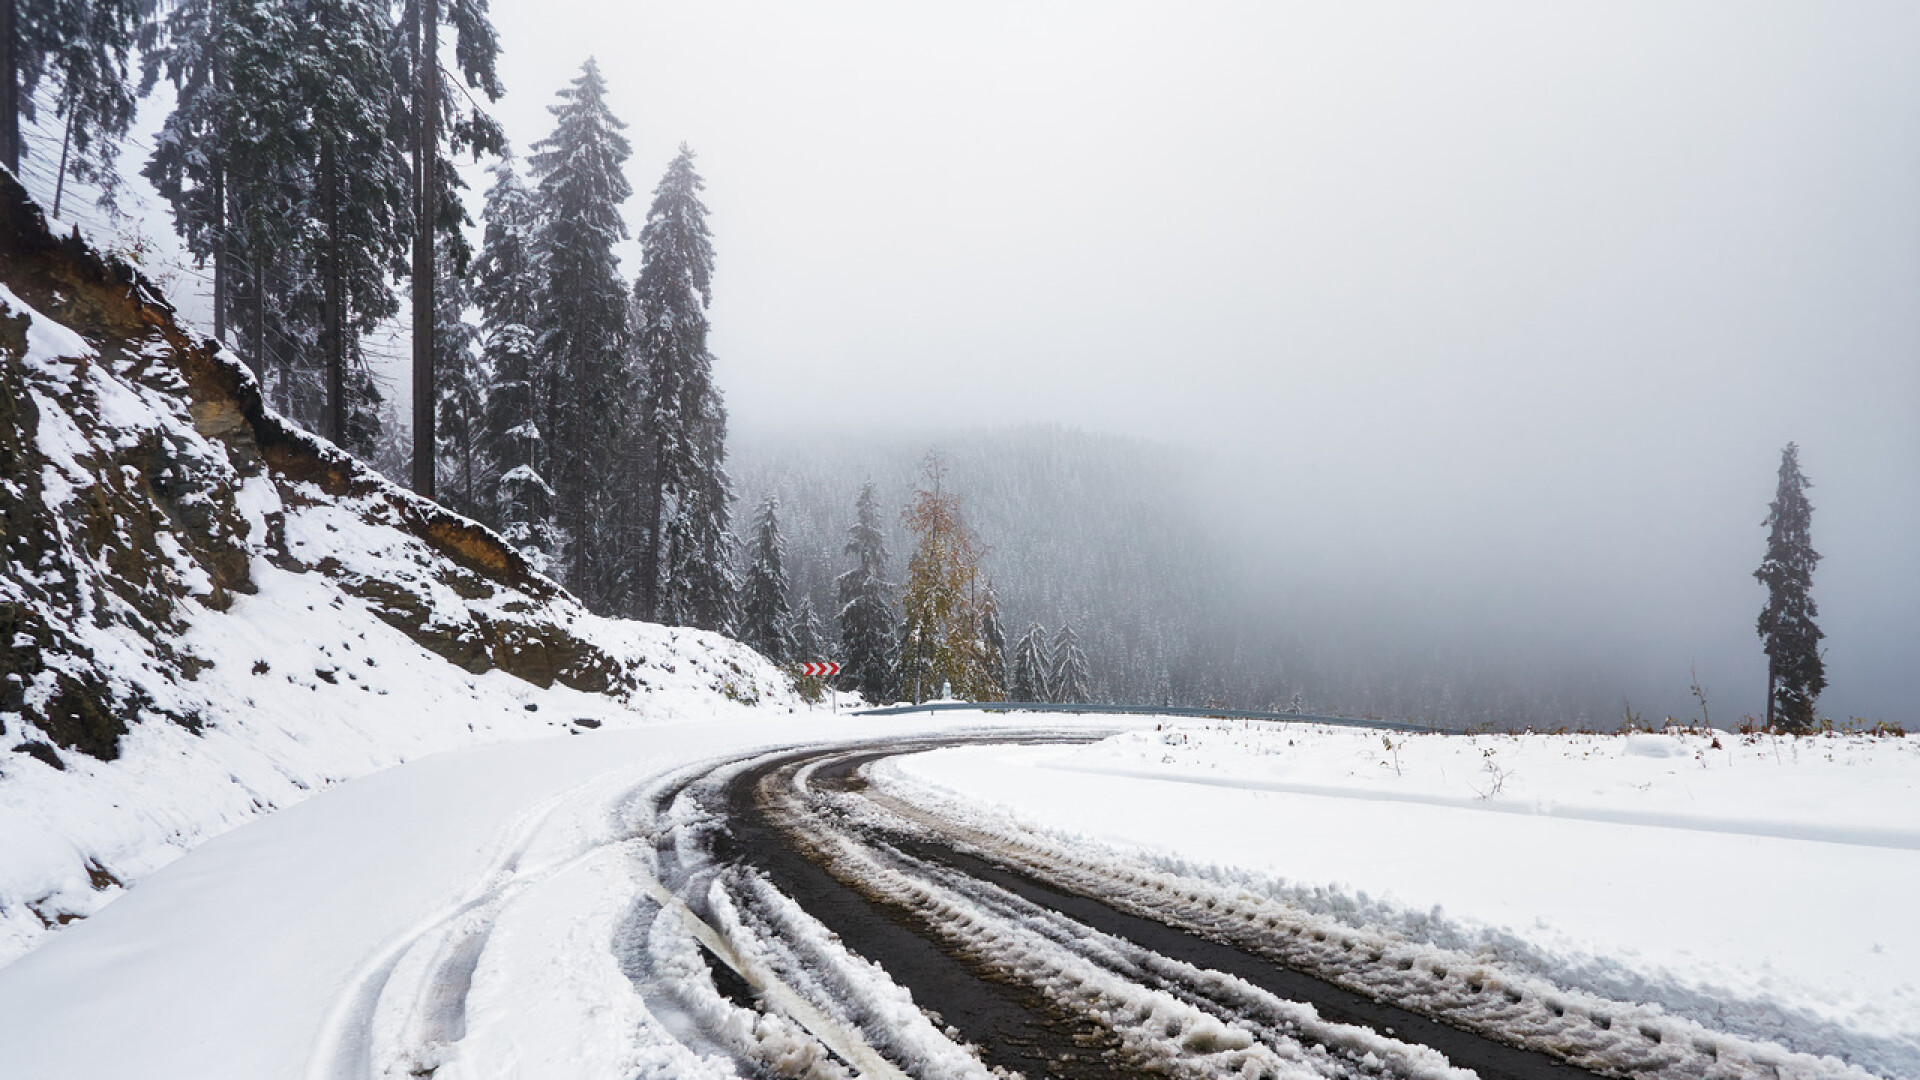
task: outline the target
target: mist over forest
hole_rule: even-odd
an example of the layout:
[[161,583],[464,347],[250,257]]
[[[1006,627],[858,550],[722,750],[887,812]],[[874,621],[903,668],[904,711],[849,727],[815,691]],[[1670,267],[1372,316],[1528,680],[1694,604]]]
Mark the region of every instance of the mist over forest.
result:
[[1391,588],[1391,574],[1327,573],[1330,552],[1311,550],[1323,537],[1244,486],[1226,481],[1232,470],[1215,455],[1162,442],[1047,425],[959,430],[936,438],[877,434],[766,434],[736,439],[733,462],[743,520],[769,496],[777,499],[793,596],[825,614],[838,609],[834,580],[847,568],[847,531],[860,485],[872,482],[886,515],[893,578],[900,580],[913,539],[898,512],[910,503],[929,452],[951,467],[946,481],[982,545],[981,575],[994,590],[1009,639],[1037,622],[1049,633],[1071,623],[1091,664],[1097,701],[1380,716],[1458,728],[1473,725],[1613,728],[1632,710],[1644,719],[1697,717],[1685,659],[1660,669],[1634,669],[1627,644],[1592,633],[1573,650],[1542,639],[1546,618],[1520,635],[1485,604],[1441,611],[1445,587],[1416,592]]

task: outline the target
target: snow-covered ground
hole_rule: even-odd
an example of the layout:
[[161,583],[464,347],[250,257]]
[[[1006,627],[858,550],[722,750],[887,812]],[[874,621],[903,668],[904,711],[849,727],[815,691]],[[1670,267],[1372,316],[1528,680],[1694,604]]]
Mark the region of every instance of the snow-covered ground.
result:
[[[640,897],[646,863],[621,816],[633,793],[691,763],[757,747],[953,730],[982,720],[864,718],[763,707],[757,711],[450,751],[343,783],[207,841],[0,970],[0,1073],[9,1079],[137,1076],[147,1078],[404,1076],[413,1069],[444,1064],[443,1076],[626,1076],[645,1067],[680,1076],[688,1052],[670,1044],[619,967],[613,946],[619,923]],[[419,999],[446,985],[430,969],[459,963],[464,953],[470,987],[457,1017]],[[458,1057],[433,1057],[463,1034]]]
[[1393,929],[1408,939],[1488,954],[1566,985],[1621,1000],[1652,1003],[1712,1027],[1850,1060],[1889,1075],[1920,1076],[1920,808],[1920,739],[1825,736],[1796,739],[1718,734],[1400,736],[1355,729],[1213,723],[1130,732],[1084,747],[975,747],[934,751],[884,764],[887,782],[937,793],[988,821],[1009,822],[1253,889],[1355,923]]

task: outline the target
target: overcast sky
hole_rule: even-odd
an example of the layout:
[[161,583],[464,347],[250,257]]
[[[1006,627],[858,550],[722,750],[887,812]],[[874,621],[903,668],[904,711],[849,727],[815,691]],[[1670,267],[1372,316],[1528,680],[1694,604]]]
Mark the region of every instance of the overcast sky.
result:
[[548,132],[551,94],[595,54],[635,146],[630,223],[680,140],[698,151],[718,247],[713,343],[736,429],[917,428],[1039,420],[1154,436],[1231,459],[1253,535],[1309,585],[1381,598],[1413,593],[1440,612],[1457,601],[1517,639],[1557,635],[1670,667],[1683,694],[1690,663],[1743,710],[1759,709],[1755,566],[1781,445],[1798,439],[1813,490],[1834,709],[1915,718],[1920,697],[1920,7],[1909,3],[1506,4],[610,3],[593,0],[495,0],[509,94],[500,112],[519,147]]
[[551,129],[552,95],[596,55],[634,146],[627,220],[637,233],[652,185],[682,140],[698,152],[718,253],[712,342],[736,433],[869,429],[898,435],[1034,420],[1146,436],[1223,463],[1219,484],[1247,540],[1291,587],[1483,637],[1603,652],[1685,689],[1691,664],[1734,712],[1760,710],[1764,671],[1753,632],[1764,517],[1782,444],[1797,439],[1815,486],[1816,595],[1828,634],[1829,712],[1920,721],[1920,4],[1909,3],[1146,3],[493,0],[508,96],[495,106],[520,154]]

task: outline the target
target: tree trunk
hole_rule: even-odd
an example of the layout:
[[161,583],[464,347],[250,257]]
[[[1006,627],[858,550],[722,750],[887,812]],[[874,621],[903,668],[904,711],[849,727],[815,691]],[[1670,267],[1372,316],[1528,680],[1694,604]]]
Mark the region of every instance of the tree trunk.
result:
[[255,375],[260,384],[264,401],[266,356],[265,319],[265,256],[263,252],[255,252],[253,278],[255,317],[252,364]]
[[323,266],[323,294],[326,367],[326,434],[335,444],[344,448],[345,434],[344,368],[345,356],[343,301],[339,271],[340,249],[339,239],[338,178],[333,145],[329,143],[323,147],[321,159],[323,209],[326,231]]
[[223,169],[215,171],[213,187],[216,210],[214,270],[214,339],[225,344],[228,301],[227,294],[230,286],[229,275],[229,247],[226,223],[227,219],[226,193]]
[[16,7],[18,0],[0,0],[0,162],[18,178],[20,163],[20,115],[18,46],[19,28]]
[[435,199],[439,93],[438,66],[438,0],[418,0],[416,7],[415,105],[417,125],[415,152],[415,232],[413,250],[412,342],[413,364],[413,440],[412,485],[416,492],[431,499],[435,495],[436,417],[435,344]]
[[641,574],[641,617],[643,621],[657,621],[660,585],[659,561],[664,495],[664,474],[660,464],[658,437],[648,440],[649,458],[641,464],[650,471],[646,481],[648,498],[642,532]]
[[60,159],[56,177],[56,187],[52,217],[59,219],[63,202],[64,188],[67,172],[74,119],[73,108],[73,95],[68,93],[67,113]]

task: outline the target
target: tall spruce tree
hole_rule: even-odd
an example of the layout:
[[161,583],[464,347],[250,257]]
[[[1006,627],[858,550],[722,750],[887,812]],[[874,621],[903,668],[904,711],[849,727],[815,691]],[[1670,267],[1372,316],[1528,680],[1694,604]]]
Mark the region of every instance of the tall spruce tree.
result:
[[1775,496],[1764,524],[1770,529],[1766,554],[1754,576],[1767,586],[1768,597],[1756,624],[1768,661],[1768,726],[1803,733],[1814,725],[1814,703],[1827,684],[1819,642],[1824,635],[1814,622],[1818,609],[1810,594],[1812,574],[1820,558],[1810,542],[1811,505],[1804,492],[1813,485],[1800,470],[1797,445],[1791,442],[1783,449]]
[[999,614],[997,596],[990,581],[984,589],[980,606],[980,626],[979,633],[988,683],[1002,691],[1008,684],[1008,645]]
[[556,119],[554,134],[536,144],[529,163],[538,182],[540,267],[544,272],[536,306],[537,400],[544,414],[536,418],[548,451],[542,474],[554,491],[556,524],[570,545],[563,569],[564,581],[597,610],[608,611],[607,564],[625,553],[605,548],[596,509],[622,494],[615,489],[620,449],[630,440],[623,405],[632,387],[629,300],[618,273],[615,245],[628,235],[618,207],[633,193],[622,168],[630,153],[622,122],[607,109],[604,82],[594,59],[548,109]]
[[[245,118],[244,99],[255,84],[263,84],[288,69],[272,53],[290,56],[298,52],[297,27],[266,0],[180,0],[156,23],[143,51],[143,95],[164,75],[175,91],[175,105],[155,137],[153,153],[142,170],[171,208],[175,229],[197,261],[213,264],[213,327],[217,339],[225,340],[229,305],[231,237],[228,228],[231,173]],[[291,135],[294,113],[303,111],[294,78],[283,78],[280,95],[262,100],[262,146],[285,147],[267,138]],[[288,154],[294,161],[304,157],[305,142]]]
[[1036,622],[1031,624],[1014,646],[1011,668],[1010,698],[1015,701],[1044,702],[1052,700],[1049,685],[1051,667],[1044,628]]
[[18,173],[23,144],[18,136],[22,121],[36,120],[35,91],[42,79],[51,84],[55,123],[61,144],[53,194],[54,214],[61,214],[69,177],[95,185],[102,202],[110,205],[119,182],[114,162],[135,114],[135,88],[129,62],[149,10],[144,0],[28,0],[0,0],[0,67],[6,68],[5,81],[15,92],[7,101],[8,115],[0,119],[0,149],[0,161]]
[[726,414],[712,378],[712,358],[706,344],[714,258],[706,208],[699,195],[705,184],[693,166],[693,154],[684,144],[656,188],[641,238],[642,266],[634,288],[639,356],[644,379],[639,418],[643,458],[638,473],[645,487],[640,491],[638,611],[643,618],[721,630],[730,622],[736,587],[728,553],[731,483],[725,471]]
[[441,473],[435,487],[443,503],[468,516],[490,518],[489,468],[483,450],[487,380],[477,330],[465,317],[471,296],[467,275],[460,270],[453,252],[442,246],[436,255],[440,264],[434,297],[437,308],[434,340],[437,395],[435,435],[438,445],[435,464]]
[[[463,185],[450,157],[465,149],[475,155],[504,150],[505,139],[497,124],[483,112],[469,91],[477,90],[489,101],[497,101],[503,91],[495,69],[499,45],[484,0],[404,0],[389,46],[393,83],[399,90],[393,111],[392,139],[411,159],[413,354],[414,401],[411,481],[416,490],[431,496],[441,471],[435,465],[442,384],[436,364],[447,351],[436,341],[442,305],[437,293],[448,269],[464,275],[470,255],[463,228],[470,223],[458,191]],[[465,90],[447,86],[442,76],[439,28],[444,24],[455,30],[454,59],[466,84]]]
[[736,627],[739,584],[733,568],[733,536],[729,524],[733,494],[730,480],[724,468],[727,416],[717,387],[708,382],[699,419],[692,427],[691,475],[687,477],[666,524],[667,575],[663,587],[666,621],[730,633]]
[[366,334],[399,310],[391,281],[406,272],[407,234],[413,225],[408,164],[402,148],[389,141],[393,97],[386,57],[392,26],[387,6],[374,0],[304,0],[303,49],[295,64],[315,143],[318,242],[314,257],[323,299],[322,338],[327,374],[325,434],[351,452],[370,455],[378,429],[378,392],[360,344]]
[[784,663],[794,658],[794,618],[788,599],[789,582],[783,566],[783,543],[779,528],[777,499],[769,496],[760,507],[752,540],[748,547],[749,563],[744,579],[741,597],[740,639],[777,663]]
[[810,597],[802,597],[793,619],[793,638],[792,659],[798,662],[815,662],[827,660],[830,652],[824,632]]
[[886,579],[889,554],[885,545],[873,483],[865,483],[857,499],[855,521],[849,529],[845,553],[854,559],[854,565],[837,579],[839,609],[838,622],[844,666],[841,674],[843,685],[876,704],[893,700],[898,630],[892,602],[892,585]]
[[155,27],[146,58],[144,89],[163,75],[175,87],[175,107],[164,123],[144,172],[173,209],[176,227],[195,256],[214,265],[214,334],[227,341],[229,324],[244,313],[240,338],[249,359],[264,378],[277,344],[284,365],[270,377],[278,404],[350,450],[368,455],[378,440],[381,398],[360,342],[366,333],[398,310],[391,283],[404,269],[405,232],[411,227],[405,156],[388,139],[394,95],[384,61],[392,21],[385,6],[372,0],[180,0]]
[[918,541],[911,560],[903,602],[904,620],[898,675],[901,688],[917,702],[947,692],[961,699],[978,701],[999,699],[1000,691],[989,670],[981,628],[977,546],[962,517],[958,497],[942,489],[947,468],[937,456],[929,454],[923,470],[924,484],[903,517]]
[[1092,700],[1091,677],[1086,656],[1079,646],[1077,635],[1069,622],[1063,625],[1054,640],[1051,650],[1053,666],[1049,679],[1050,700],[1071,704],[1084,704]]
[[494,181],[486,195],[484,241],[474,267],[475,293],[481,312],[482,370],[487,379],[479,457],[489,471],[491,486],[487,519],[542,573],[553,573],[565,548],[553,518],[554,492],[543,473],[548,454],[540,423],[549,413],[544,395],[554,389],[550,380],[544,379],[536,346],[537,299],[546,278],[537,245],[539,225],[536,203],[508,160],[493,166]]

